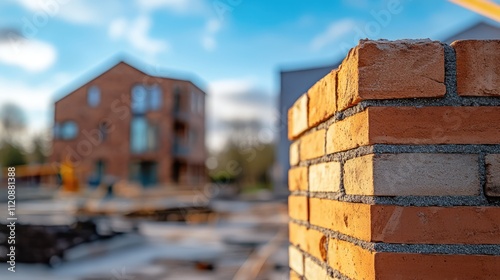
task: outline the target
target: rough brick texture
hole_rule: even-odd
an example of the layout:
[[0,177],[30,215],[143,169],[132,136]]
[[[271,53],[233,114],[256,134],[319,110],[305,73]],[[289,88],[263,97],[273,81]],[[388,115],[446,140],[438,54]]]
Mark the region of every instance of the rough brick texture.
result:
[[300,158],[301,160],[305,160],[312,159],[323,156],[325,154],[326,130],[322,128],[321,130],[315,131],[306,135],[301,138],[301,142],[299,150]]
[[294,139],[307,130],[308,126],[308,99],[307,95],[304,95],[294,103],[293,107],[289,109],[288,114],[288,135],[289,139]]
[[308,91],[309,102],[308,107],[308,121],[310,127],[316,125],[332,116],[336,111],[336,82],[337,72],[338,71],[334,70],[319,81]]
[[330,162],[326,163],[322,163],[310,166],[309,171],[309,192],[340,192],[341,174],[341,166],[340,162]]
[[338,109],[342,110],[352,106],[363,100],[372,99],[408,98],[427,97],[443,97],[446,91],[444,83],[444,48],[440,43],[427,40],[417,41],[361,41],[358,46],[351,50],[339,69],[338,78]]
[[494,197],[500,197],[500,154],[491,154],[485,156],[486,164],[486,195]]
[[[290,217],[290,257],[291,277],[306,279],[354,279],[500,279],[500,169],[500,56],[497,51],[500,41],[462,41],[452,44],[456,51],[457,73],[450,67],[445,81],[445,57],[443,44],[427,40],[407,41],[364,41],[351,50],[341,66],[323,78],[298,100],[290,111],[293,116],[291,156],[289,211]],[[454,52],[447,52],[448,63],[453,60]]]
[[307,190],[308,188],[308,168],[306,167],[298,167],[289,170],[289,190],[292,191],[303,190]]

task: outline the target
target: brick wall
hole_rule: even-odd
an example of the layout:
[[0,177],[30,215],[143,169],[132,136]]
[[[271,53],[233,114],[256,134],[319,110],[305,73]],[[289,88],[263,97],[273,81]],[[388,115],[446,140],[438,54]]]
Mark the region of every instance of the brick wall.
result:
[[500,41],[458,41],[450,45],[428,40],[378,41],[364,40],[348,54],[341,65],[315,84],[309,91],[299,98],[289,111],[290,162],[292,167],[289,172],[290,257],[291,279],[500,279]]

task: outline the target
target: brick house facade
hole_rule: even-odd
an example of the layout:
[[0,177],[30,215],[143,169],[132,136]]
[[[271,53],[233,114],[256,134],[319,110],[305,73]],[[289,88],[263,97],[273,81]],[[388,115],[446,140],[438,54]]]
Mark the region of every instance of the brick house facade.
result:
[[145,186],[154,185],[173,185],[194,186],[202,184],[206,181],[205,161],[206,157],[205,138],[205,93],[191,81],[151,76],[124,62],[120,62],[108,70],[62,98],[55,103],[53,149],[51,160],[54,163],[72,162],[82,183],[92,182],[99,183],[105,175],[140,183]]

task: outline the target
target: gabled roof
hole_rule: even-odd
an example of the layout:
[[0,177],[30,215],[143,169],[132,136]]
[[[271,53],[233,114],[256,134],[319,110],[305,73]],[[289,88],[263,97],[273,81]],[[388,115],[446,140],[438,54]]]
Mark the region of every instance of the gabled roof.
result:
[[[66,94],[55,101],[55,104],[96,79],[100,77],[121,64],[124,64],[132,68],[145,75],[156,78],[181,81],[190,83],[206,95],[205,91],[192,80],[199,80],[197,77],[191,74],[178,72],[166,71],[164,69],[154,68],[139,61],[129,56],[119,55],[115,55],[96,66],[63,88],[63,89],[59,91]],[[179,78],[182,77],[191,76],[192,79]],[[169,76],[163,75],[161,73],[169,73]]]

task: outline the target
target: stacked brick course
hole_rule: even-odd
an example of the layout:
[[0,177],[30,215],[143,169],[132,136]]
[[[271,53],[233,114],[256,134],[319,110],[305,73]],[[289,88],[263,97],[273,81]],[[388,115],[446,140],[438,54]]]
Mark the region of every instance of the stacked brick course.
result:
[[289,172],[290,258],[290,279],[500,279],[500,41],[458,41],[450,45],[428,40],[376,41],[362,40],[358,46],[351,50],[341,65],[319,81],[289,109],[290,162],[292,167]]

